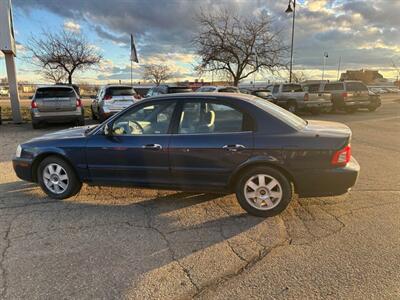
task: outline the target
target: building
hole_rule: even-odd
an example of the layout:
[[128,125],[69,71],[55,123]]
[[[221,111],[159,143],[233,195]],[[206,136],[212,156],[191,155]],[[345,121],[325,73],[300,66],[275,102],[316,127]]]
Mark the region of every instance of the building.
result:
[[386,81],[383,76],[378,72],[380,71],[372,70],[366,70],[360,69],[362,70],[347,70],[346,73],[342,73],[340,79],[341,81],[348,80],[358,80],[363,82],[366,84],[372,84]]

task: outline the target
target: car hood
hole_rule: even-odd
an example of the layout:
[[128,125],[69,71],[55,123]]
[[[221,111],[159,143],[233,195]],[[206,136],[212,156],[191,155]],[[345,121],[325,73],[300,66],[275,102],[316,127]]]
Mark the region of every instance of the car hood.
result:
[[92,125],[90,126],[85,126],[75,127],[58,131],[46,134],[42,136],[34,138],[28,141],[29,142],[39,141],[50,140],[62,139],[81,138],[85,138],[86,136],[86,132],[90,129],[94,128],[97,125]]
[[308,122],[303,131],[307,133],[310,133],[327,136],[325,135],[350,138],[352,133],[350,128],[346,125],[341,123],[336,122],[324,121],[309,120],[306,122]]

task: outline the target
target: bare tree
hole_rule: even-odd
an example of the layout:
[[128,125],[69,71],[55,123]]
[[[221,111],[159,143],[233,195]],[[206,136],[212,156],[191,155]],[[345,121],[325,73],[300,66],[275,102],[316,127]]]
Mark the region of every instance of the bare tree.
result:
[[27,47],[32,56],[31,62],[47,72],[50,70],[56,70],[61,73],[62,69],[66,74],[67,80],[71,85],[74,72],[86,70],[99,64],[102,58],[95,48],[89,44],[87,40],[80,34],[75,33],[68,31],[62,30],[58,33],[42,32],[41,38],[31,37],[29,44]]
[[168,66],[164,65],[150,64],[144,66],[143,77],[145,80],[149,80],[156,84],[156,85],[160,85],[163,82],[171,78],[172,78],[173,74],[171,70]]
[[40,71],[41,73],[43,78],[52,82],[56,83],[61,83],[65,82],[66,78],[67,78],[67,74],[64,69],[57,68],[55,69],[48,68],[44,68]]
[[283,60],[288,48],[282,43],[279,32],[272,29],[269,17],[265,13],[258,16],[242,17],[227,11],[218,11],[214,13],[202,13],[198,17],[200,31],[194,41],[198,53],[201,58],[201,63],[197,66],[197,70],[201,72],[208,72],[213,71],[229,73],[233,79],[233,84],[237,86],[239,81],[258,71],[273,71],[285,66]]
[[307,74],[305,72],[301,71],[296,71],[298,72],[292,72],[293,82],[298,83],[300,83],[306,81],[308,78]]

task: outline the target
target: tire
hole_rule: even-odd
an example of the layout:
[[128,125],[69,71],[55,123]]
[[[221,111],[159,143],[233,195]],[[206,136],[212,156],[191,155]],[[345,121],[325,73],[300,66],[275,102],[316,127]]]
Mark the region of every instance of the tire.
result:
[[50,156],[41,161],[37,170],[37,174],[38,182],[43,191],[50,197],[54,199],[65,199],[75,195],[80,191],[82,184],[76,175],[73,169],[66,161],[59,157],[55,156]]
[[32,120],[32,128],[35,129],[39,129],[40,127],[40,123],[37,121]]
[[368,106],[368,111],[371,112],[372,112],[376,111],[377,107],[375,106],[370,106],[369,108]]
[[321,109],[319,108],[312,108],[314,109],[310,109],[312,110],[310,111],[312,115],[317,115],[321,114]]
[[357,108],[351,107],[346,107],[345,110],[346,113],[351,114],[355,113],[357,110]]
[[[236,197],[241,207],[250,214],[259,217],[272,217],[282,212],[289,204],[292,198],[292,187],[290,181],[279,171],[273,168],[264,166],[266,167],[255,167],[243,173],[237,183],[236,188]],[[261,175],[264,179],[265,185],[260,185],[259,179]],[[270,190],[267,185],[275,181],[275,185]],[[270,197],[270,193],[276,194],[276,198]],[[257,196],[253,198],[250,198],[252,192]],[[249,187],[253,184],[254,188]]]
[[76,121],[76,125],[79,126],[84,126],[85,125],[85,121],[83,117],[81,118],[80,118]]
[[97,120],[98,118],[94,112],[93,109],[92,105],[91,107],[91,114],[92,120]]
[[297,103],[293,101],[291,101],[287,103],[286,108],[289,112],[296,114],[298,113]]

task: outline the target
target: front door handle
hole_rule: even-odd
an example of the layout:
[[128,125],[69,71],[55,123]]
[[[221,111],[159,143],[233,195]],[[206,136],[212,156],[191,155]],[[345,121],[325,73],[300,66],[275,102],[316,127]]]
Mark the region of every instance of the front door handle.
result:
[[142,146],[143,149],[156,150],[162,150],[162,146],[159,144],[147,144]]
[[242,149],[245,149],[246,147],[240,144],[233,144],[231,145],[224,145],[222,148],[229,151],[235,152]]

